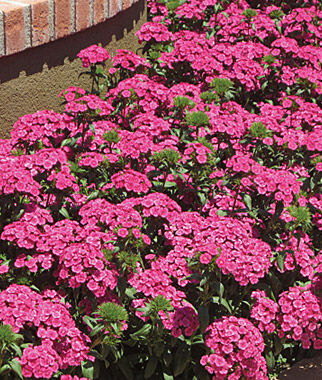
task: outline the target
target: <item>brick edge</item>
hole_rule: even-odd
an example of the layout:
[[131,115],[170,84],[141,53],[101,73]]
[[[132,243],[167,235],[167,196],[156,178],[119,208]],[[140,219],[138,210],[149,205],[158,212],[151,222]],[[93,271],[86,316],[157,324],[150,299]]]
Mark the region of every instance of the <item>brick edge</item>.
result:
[[[113,17],[120,12],[126,10],[139,0],[0,0],[0,57],[8,55],[55,40],[94,26]],[[17,41],[17,46],[15,49],[9,48],[6,40],[8,39],[8,26],[6,21],[11,10],[7,9],[13,4],[21,9],[23,16],[20,27],[21,31],[23,30],[24,41]],[[36,17],[42,17],[41,22],[35,20]],[[39,6],[40,16],[35,10]],[[84,12],[84,4],[85,4],[88,10]],[[42,24],[44,30],[40,29]],[[38,39],[34,36],[41,36]]]

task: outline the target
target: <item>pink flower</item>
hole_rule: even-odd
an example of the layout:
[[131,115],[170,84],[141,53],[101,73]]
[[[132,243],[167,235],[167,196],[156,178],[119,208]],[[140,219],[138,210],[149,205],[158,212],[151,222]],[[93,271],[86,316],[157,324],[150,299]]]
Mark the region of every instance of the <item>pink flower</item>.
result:
[[107,59],[111,58],[110,54],[103,48],[97,45],[92,45],[80,51],[77,56],[82,60],[83,67],[89,67],[90,64],[102,63],[106,61]]
[[212,256],[208,253],[203,253],[200,257],[200,262],[203,264],[209,264],[212,258]]
[[129,231],[125,228],[121,228],[117,231],[117,235],[123,238],[127,237],[129,233]]

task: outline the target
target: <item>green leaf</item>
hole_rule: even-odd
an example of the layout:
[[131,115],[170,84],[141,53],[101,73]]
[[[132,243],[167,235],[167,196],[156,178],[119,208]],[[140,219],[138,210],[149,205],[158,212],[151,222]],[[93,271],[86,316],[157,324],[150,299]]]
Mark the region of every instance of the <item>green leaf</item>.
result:
[[276,336],[274,336],[274,341],[275,355],[281,354],[279,353],[281,352],[283,348],[283,344],[281,342],[280,338]]
[[96,319],[93,318],[86,315],[86,316],[83,317],[83,320],[92,330],[94,327],[92,323],[94,321],[95,323]]
[[66,208],[64,207],[62,207],[59,211],[59,213],[65,217],[67,219],[71,219],[71,218]]
[[190,353],[186,345],[179,345],[174,358],[174,367],[173,371],[174,377],[175,377],[183,373],[187,365],[190,361]]
[[200,306],[198,310],[198,317],[200,325],[201,333],[205,333],[204,332],[206,328],[209,324],[209,318],[208,307],[206,306]]
[[152,377],[154,374],[157,367],[158,361],[157,357],[155,356],[151,356],[145,368],[144,375],[144,379],[148,379]]
[[95,136],[95,128],[93,124],[91,124],[90,123],[89,128],[92,132]]
[[165,373],[163,373],[163,376],[164,380],[173,380],[174,378],[172,377],[174,376],[168,375]]
[[220,282],[215,282],[213,286],[215,290],[219,297],[220,303],[222,302],[222,298],[224,293],[224,285]]
[[94,192],[93,190],[87,198],[88,201],[91,200],[98,198],[99,192],[99,190],[95,190]]
[[166,188],[170,188],[175,187],[178,185],[174,182],[166,181],[164,187]]
[[12,369],[11,368],[9,365],[10,364],[7,364],[3,365],[0,369],[0,375],[5,372]]
[[95,326],[91,331],[89,335],[91,336],[91,337],[96,335],[99,332],[103,330],[104,326],[103,324],[99,324]]
[[198,194],[200,201],[202,205],[205,205],[207,201],[207,198],[204,193],[199,192]]
[[157,357],[159,357],[163,354],[165,347],[165,343],[161,342],[159,342],[154,345],[154,353],[155,353]]
[[284,269],[284,263],[287,255],[284,251],[283,253],[280,253],[277,257],[277,264],[279,268],[283,273]]
[[13,359],[9,361],[9,364],[11,368],[15,373],[16,374],[18,375],[20,379],[23,379],[22,371],[20,363],[15,359]]
[[271,370],[273,370],[275,366],[275,359],[273,354],[272,351],[269,351],[265,356],[266,361],[268,369]]
[[20,358],[22,356],[22,352],[20,347],[16,344],[15,343],[11,343],[11,347],[16,353]]
[[232,313],[232,309],[230,304],[228,303],[226,299],[223,298],[221,301],[221,304],[231,313]]
[[245,194],[243,198],[243,200],[248,209],[251,210],[252,208],[252,200],[249,194]]
[[137,292],[136,288],[132,287],[131,288],[127,288],[125,291],[126,297],[127,295],[130,299],[134,299],[134,297]]
[[163,360],[166,367],[169,367],[172,361],[173,357],[171,353],[167,351],[165,352],[164,352],[163,356]]
[[83,361],[81,364],[82,372],[83,376],[92,380],[93,380],[94,374],[94,366],[92,362],[88,361]]
[[136,332],[132,334],[130,334],[130,337],[135,340],[139,340],[141,338],[146,338],[149,334],[152,328],[153,327],[149,324],[145,324],[141,329]]

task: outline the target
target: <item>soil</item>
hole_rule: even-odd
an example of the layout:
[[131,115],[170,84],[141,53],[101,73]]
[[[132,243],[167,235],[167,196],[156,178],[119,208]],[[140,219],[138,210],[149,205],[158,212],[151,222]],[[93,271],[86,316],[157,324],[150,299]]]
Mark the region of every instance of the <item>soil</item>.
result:
[[313,358],[309,359],[304,359],[288,369],[282,372],[278,379],[281,380],[322,380],[322,352]]

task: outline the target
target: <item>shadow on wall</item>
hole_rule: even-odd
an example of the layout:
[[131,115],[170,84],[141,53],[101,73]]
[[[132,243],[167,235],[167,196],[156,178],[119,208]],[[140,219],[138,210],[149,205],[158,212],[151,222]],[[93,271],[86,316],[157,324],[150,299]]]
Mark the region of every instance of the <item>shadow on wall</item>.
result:
[[135,33],[146,20],[146,0],[140,0],[129,8],[102,23],[80,32],[58,40],[8,56],[0,57],[0,138],[8,138],[13,124],[22,115],[35,112],[41,109],[53,109],[58,112],[63,110],[58,95],[61,90],[73,85],[87,89],[89,85],[88,78],[78,77],[82,70],[81,61],[76,57],[79,51],[93,44],[101,44],[112,54],[118,49],[127,49],[135,52],[139,47]]

